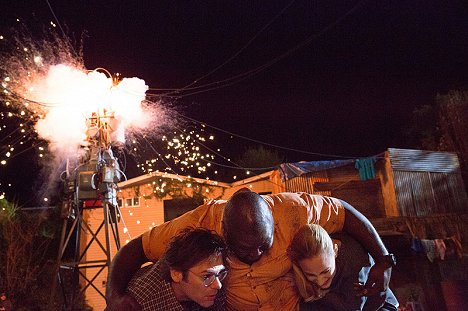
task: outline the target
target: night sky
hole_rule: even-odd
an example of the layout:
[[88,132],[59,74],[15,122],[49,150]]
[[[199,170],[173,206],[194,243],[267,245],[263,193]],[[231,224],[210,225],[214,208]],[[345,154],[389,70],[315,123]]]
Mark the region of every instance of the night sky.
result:
[[[158,89],[180,89],[161,98],[184,115],[223,130],[270,144],[320,154],[315,155],[279,149],[289,163],[304,160],[330,159],[332,155],[347,157],[372,156],[392,147],[413,148],[401,131],[409,122],[414,108],[424,104],[433,104],[437,93],[468,88],[468,6],[465,1],[275,1],[20,1],[4,1],[0,5],[2,28],[11,27],[18,16],[32,28],[57,21],[74,43],[83,40],[84,63],[88,69],[102,67],[125,76],[143,78],[151,89],[148,93],[162,95],[167,92]],[[219,141],[227,157],[234,157],[243,151],[249,140]],[[181,89],[195,81],[191,88]]]

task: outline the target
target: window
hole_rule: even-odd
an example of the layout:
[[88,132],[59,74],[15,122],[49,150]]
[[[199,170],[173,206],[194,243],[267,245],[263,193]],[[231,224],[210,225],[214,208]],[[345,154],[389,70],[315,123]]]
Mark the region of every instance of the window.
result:
[[203,204],[203,199],[185,198],[187,199],[180,199],[164,200],[164,220],[165,222],[173,219]]
[[140,206],[140,202],[139,197],[135,197],[131,198],[126,198],[125,201],[125,207],[136,207]]

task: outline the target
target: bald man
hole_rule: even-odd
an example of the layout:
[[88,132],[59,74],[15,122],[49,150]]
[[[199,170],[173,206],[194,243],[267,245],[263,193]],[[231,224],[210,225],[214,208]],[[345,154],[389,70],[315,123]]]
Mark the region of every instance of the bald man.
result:
[[135,302],[125,294],[125,289],[132,276],[142,264],[148,261],[156,261],[162,254],[166,244],[175,234],[188,227],[203,227],[214,231],[223,236],[230,250],[229,256],[230,270],[226,283],[227,304],[228,310],[298,310],[300,298],[290,275],[292,264],[287,255],[287,249],[294,235],[302,225],[312,223],[320,224],[329,233],[345,231],[359,241],[373,257],[376,262],[369,274],[367,282],[362,289],[361,294],[373,295],[387,288],[390,278],[392,265],[387,258],[392,258],[375,230],[368,220],[348,203],[335,198],[304,193],[284,193],[262,196],[246,189],[235,193],[229,201],[221,200],[213,200],[171,221],[155,227],[129,243],[118,252],[111,265],[106,295],[108,311],[131,310]]

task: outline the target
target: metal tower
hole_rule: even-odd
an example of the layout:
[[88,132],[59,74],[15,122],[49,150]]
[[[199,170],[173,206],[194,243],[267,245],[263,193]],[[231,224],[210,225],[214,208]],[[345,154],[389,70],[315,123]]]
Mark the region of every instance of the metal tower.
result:
[[[116,190],[118,181],[123,174],[118,167],[118,162],[113,155],[112,148],[112,135],[116,122],[113,114],[102,111],[87,119],[87,145],[82,148],[83,152],[77,161],[67,160],[67,169],[61,174],[64,186],[64,194],[61,206],[61,215],[63,219],[59,249],[57,257],[57,277],[54,282],[50,303],[56,298],[56,289],[60,287],[63,300],[63,310],[72,310],[78,291],[84,293],[88,288],[93,287],[105,300],[105,293],[101,285],[95,284],[96,278],[103,273],[107,274],[112,258],[113,250],[117,251],[120,247],[120,240],[118,228],[120,217],[117,202]],[[86,219],[86,215],[92,210],[94,214],[97,211],[102,210],[103,215],[101,224],[96,228],[91,228]],[[93,247],[93,260],[89,260],[87,254]],[[85,240],[88,236],[89,240]]]

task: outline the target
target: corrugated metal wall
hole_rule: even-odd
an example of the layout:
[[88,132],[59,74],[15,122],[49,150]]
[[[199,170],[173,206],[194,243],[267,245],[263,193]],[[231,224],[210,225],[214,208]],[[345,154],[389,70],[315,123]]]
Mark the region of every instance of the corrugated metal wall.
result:
[[403,149],[396,149],[390,148],[389,155],[394,176],[394,181],[399,211],[402,216],[421,216],[446,213],[462,212],[468,210],[468,201],[467,196],[461,176],[460,168],[457,156],[453,153]]
[[316,182],[326,182],[330,180],[327,176],[327,171],[321,171],[319,172],[311,173],[289,179],[284,182],[286,191],[289,192],[305,192],[309,193],[329,196],[331,195],[330,191],[315,191],[313,184]]
[[398,208],[402,216],[421,216],[446,213],[462,212],[467,210],[467,199],[460,176],[456,174],[421,172],[394,171],[394,181],[398,204]]

